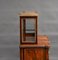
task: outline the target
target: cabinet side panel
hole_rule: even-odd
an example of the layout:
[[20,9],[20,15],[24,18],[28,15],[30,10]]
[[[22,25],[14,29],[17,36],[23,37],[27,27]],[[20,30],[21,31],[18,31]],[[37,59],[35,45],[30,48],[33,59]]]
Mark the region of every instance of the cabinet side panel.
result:
[[20,60],[23,60],[23,48],[20,48]]
[[22,18],[20,16],[20,45],[22,42],[22,21],[21,23]]
[[49,60],[49,55],[48,50],[50,49],[46,49],[46,60]]

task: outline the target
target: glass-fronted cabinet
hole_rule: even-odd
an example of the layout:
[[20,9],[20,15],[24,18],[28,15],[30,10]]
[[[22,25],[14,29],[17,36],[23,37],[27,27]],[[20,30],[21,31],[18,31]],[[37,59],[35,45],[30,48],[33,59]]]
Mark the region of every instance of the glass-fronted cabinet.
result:
[[20,43],[19,48],[20,54],[19,52],[20,56],[19,54],[20,58],[20,60],[49,60],[49,49],[50,45],[48,39],[49,38],[45,35],[38,35],[37,32],[37,23],[38,17],[39,15],[35,12],[25,12],[27,11],[20,13],[20,17],[19,15],[20,21]]
[[20,42],[22,43],[26,43],[24,44],[29,43],[37,43],[37,14],[34,12],[30,13],[32,12],[23,12],[22,14],[21,12],[20,19]]

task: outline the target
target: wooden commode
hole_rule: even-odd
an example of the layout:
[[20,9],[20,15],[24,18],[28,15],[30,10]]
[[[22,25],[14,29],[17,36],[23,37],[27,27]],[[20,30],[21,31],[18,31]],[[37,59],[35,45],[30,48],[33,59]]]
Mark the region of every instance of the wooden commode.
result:
[[49,46],[50,48],[48,37],[45,35],[39,35],[37,34],[38,30],[37,28],[38,24],[36,23],[38,23],[37,19],[38,21],[38,16],[39,16],[37,12],[33,11],[34,12],[30,11],[32,12],[28,11],[24,11],[23,13],[22,11],[19,15],[20,21],[20,46],[19,44],[20,52],[20,60],[49,60]]

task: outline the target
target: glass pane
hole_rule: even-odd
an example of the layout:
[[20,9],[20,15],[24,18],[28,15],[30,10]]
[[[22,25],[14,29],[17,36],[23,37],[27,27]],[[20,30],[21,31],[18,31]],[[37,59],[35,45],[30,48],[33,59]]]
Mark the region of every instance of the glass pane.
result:
[[26,42],[35,42],[35,37],[29,36],[31,37],[27,37],[26,35]]
[[35,41],[36,36],[35,25],[36,27],[35,22],[37,20],[33,19],[28,19],[30,18],[26,19],[23,19],[22,22],[22,40],[25,42],[35,42],[36,40]]
[[26,19],[26,33],[35,33],[35,20],[33,19]]
[[35,25],[33,24],[35,24],[34,21],[35,20],[31,20],[27,19],[26,22],[26,29],[35,29],[35,26],[34,28]]

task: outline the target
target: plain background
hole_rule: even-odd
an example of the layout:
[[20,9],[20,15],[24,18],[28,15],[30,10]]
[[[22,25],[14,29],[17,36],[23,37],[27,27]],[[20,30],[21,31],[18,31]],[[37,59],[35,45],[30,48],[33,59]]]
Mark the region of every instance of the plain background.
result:
[[50,46],[51,45],[49,52],[49,59],[52,60],[58,60],[58,0],[0,0],[0,60],[19,60],[19,37],[20,39],[19,34],[20,29],[18,28],[20,28],[19,25],[19,18],[18,14],[19,12],[27,10],[28,11],[37,11],[39,13],[38,26],[38,35],[47,35],[49,37],[49,41],[51,42]]

